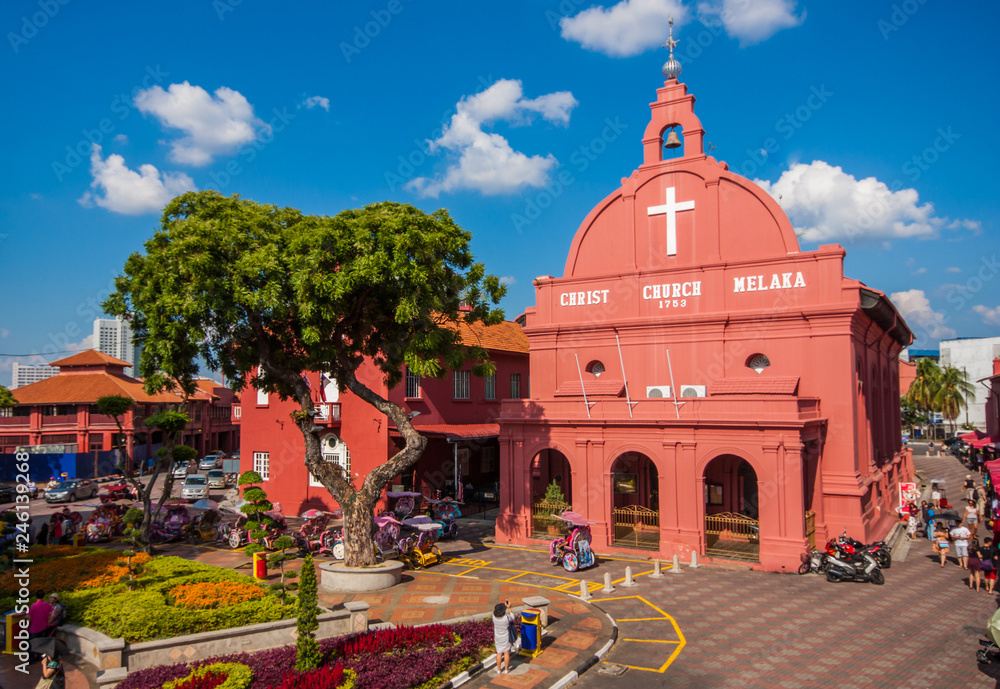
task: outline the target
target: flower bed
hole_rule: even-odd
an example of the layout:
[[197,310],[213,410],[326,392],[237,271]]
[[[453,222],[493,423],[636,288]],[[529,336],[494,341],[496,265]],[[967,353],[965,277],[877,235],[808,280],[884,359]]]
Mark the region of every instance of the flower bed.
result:
[[[90,588],[103,587],[116,582],[128,572],[125,559],[120,551],[92,548],[84,550],[63,546],[41,546],[29,550],[25,557],[35,560],[31,567],[31,589],[49,592],[70,592]],[[0,597],[14,595],[19,587],[12,577],[4,577],[0,584]],[[150,561],[149,555],[140,554],[132,558],[133,567]],[[72,551],[65,555],[66,547]]]
[[169,595],[175,606],[193,610],[212,609],[226,607],[262,598],[266,595],[264,590],[258,585],[237,581],[228,580],[217,582],[200,582],[180,584],[169,590]]
[[[435,686],[447,676],[465,670],[493,648],[493,625],[489,620],[467,622],[451,626],[431,625],[426,627],[379,630],[319,641],[324,666],[332,669],[340,663],[345,668],[344,683],[337,685],[322,685],[344,687],[348,681],[353,681],[353,686],[366,689],[406,689],[412,687]],[[195,663],[160,666],[134,672],[118,685],[118,689],[161,689],[165,683],[188,677],[194,670],[216,663],[236,663],[250,668],[253,678],[247,689],[271,689],[318,686],[320,681],[329,682],[329,675],[309,677],[295,671],[295,646],[287,646],[255,653],[242,653],[216,657]]]
[[[294,616],[294,605],[283,604],[275,595],[265,590],[251,578],[231,570],[174,557],[156,557],[147,563],[130,588],[124,583],[112,583],[101,587],[76,590],[63,596],[70,622],[94,629],[113,638],[121,638],[130,643],[280,620]],[[191,609],[173,604],[171,592],[185,585],[203,591],[224,582],[227,589],[244,591],[243,595],[229,598],[217,607]],[[260,591],[260,595],[247,596],[247,587]]]

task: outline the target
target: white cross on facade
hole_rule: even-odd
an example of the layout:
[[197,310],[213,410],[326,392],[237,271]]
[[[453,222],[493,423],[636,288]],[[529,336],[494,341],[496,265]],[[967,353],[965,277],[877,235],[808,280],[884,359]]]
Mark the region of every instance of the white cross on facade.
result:
[[666,189],[666,202],[664,205],[648,207],[648,216],[666,214],[667,236],[667,255],[676,255],[677,251],[676,224],[676,213],[679,211],[694,210],[696,204],[693,200],[679,203],[676,201],[675,188],[670,187]]

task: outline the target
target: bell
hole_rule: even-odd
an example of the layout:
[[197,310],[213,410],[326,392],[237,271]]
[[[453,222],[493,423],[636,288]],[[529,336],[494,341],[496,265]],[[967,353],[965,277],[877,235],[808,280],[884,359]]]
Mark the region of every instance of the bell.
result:
[[671,130],[669,133],[665,143],[665,147],[669,149],[673,149],[681,147],[681,142],[675,130]]

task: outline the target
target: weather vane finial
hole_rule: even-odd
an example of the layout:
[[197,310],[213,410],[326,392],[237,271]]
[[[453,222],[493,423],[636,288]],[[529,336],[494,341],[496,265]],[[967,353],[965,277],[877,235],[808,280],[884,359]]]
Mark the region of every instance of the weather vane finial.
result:
[[667,80],[677,79],[681,72],[681,65],[674,57],[673,50],[679,44],[673,37],[673,17],[668,17],[669,27],[669,38],[662,47],[668,48],[670,52],[668,60],[664,64],[662,68],[662,73]]

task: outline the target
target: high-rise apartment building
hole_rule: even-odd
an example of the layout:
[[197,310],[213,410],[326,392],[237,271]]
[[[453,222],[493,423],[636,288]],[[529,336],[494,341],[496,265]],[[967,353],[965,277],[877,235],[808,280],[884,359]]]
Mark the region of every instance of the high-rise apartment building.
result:
[[[120,318],[113,319],[94,319],[94,348],[101,352],[134,365],[136,363],[135,350],[132,340],[132,332],[128,322]],[[132,366],[125,369],[125,375],[130,376],[134,375]]]
[[13,363],[12,382],[11,390],[20,387],[44,380],[59,373],[59,368],[43,364],[37,365],[27,365],[16,363]]

